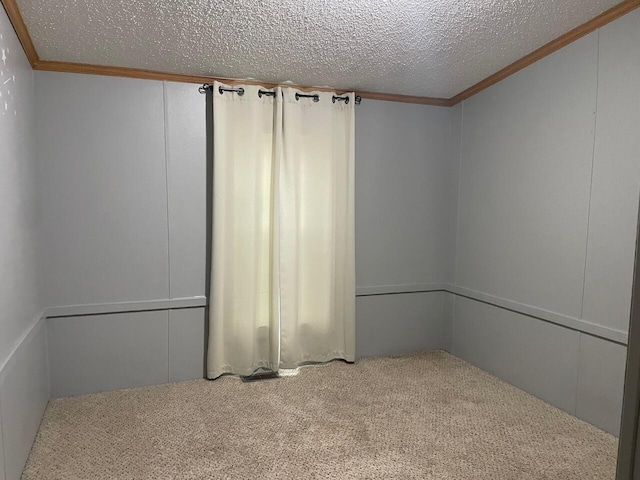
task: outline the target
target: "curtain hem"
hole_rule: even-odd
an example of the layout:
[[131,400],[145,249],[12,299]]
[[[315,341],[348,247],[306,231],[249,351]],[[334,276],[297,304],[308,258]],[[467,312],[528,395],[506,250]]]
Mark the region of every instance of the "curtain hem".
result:
[[251,375],[260,369],[263,369],[278,372],[278,367],[274,368],[271,364],[265,363],[261,363],[253,366],[244,368],[236,369],[228,365],[223,366],[216,369],[207,371],[207,379],[214,380],[224,375],[228,375],[247,376]]
[[329,362],[335,360],[343,360],[351,363],[355,362],[355,354],[346,354],[341,352],[337,352],[320,356],[316,356],[312,355],[300,357],[296,361],[290,362],[281,362],[280,368],[285,369],[291,369],[299,367],[301,364],[309,362],[320,363],[324,363]]

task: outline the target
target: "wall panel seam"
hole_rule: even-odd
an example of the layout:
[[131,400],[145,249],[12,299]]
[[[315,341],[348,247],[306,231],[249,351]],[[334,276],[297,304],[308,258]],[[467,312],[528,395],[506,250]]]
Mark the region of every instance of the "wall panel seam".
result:
[[171,285],[171,243],[170,220],[170,205],[169,170],[170,172],[169,163],[170,160],[169,153],[168,117],[167,112],[168,107],[167,100],[166,80],[162,82],[163,92],[163,125],[164,147],[166,200],[167,238],[167,246],[168,278],[168,294],[169,298],[172,298]]
[[455,285],[451,285],[450,293],[499,308],[563,327],[623,345],[627,345],[627,332],[596,324],[588,321],[525,304],[477,291]]
[[24,348],[33,338],[40,328],[44,326],[43,320],[46,318],[46,310],[35,317],[35,318],[16,341],[8,354],[4,359],[0,359],[0,387],[2,386],[7,372],[12,365],[13,360],[22,348]]
[[205,296],[195,296],[170,299],[159,299],[139,301],[92,304],[71,305],[63,306],[50,307],[45,310],[45,316],[48,318],[95,315],[117,313],[125,313],[147,311],[167,310],[187,308],[194,308],[206,306],[207,300]]
[[576,367],[576,387],[574,403],[574,410],[573,414],[577,416],[578,408],[578,398],[580,387],[579,380],[580,382],[580,365],[581,349],[582,337],[583,333],[579,331],[578,340],[578,347]]
[[362,297],[382,295],[409,294],[410,293],[424,293],[440,291],[446,291],[449,285],[445,283],[425,283],[423,284],[406,284],[386,285],[366,286],[356,287],[356,297]]
[[[620,344],[626,345],[628,336],[627,332],[615,329],[577,318],[499,297],[452,284],[442,283],[430,283],[426,284],[410,284],[360,287],[356,288],[356,298],[383,295],[396,295],[437,292],[441,291],[487,304],[533,318]],[[204,307],[208,306],[207,298],[203,296],[133,302],[79,305],[54,307],[46,309],[44,315],[48,318],[110,314],[111,313],[122,313]]]
[[463,144],[464,124],[464,108],[466,103],[466,99],[461,103],[459,144],[458,161],[458,185],[456,194],[457,198],[456,211],[455,243],[453,273],[453,283],[455,284],[457,280],[458,260],[458,252],[459,246],[458,242],[459,238],[460,218],[461,193],[462,175]]
[[584,312],[587,267],[588,263],[588,251],[591,213],[595,159],[598,117],[599,84],[600,62],[600,28],[597,31],[596,68],[596,88],[593,136],[591,168],[589,191],[589,198],[587,212],[587,224],[585,246],[585,255],[583,273],[583,281],[580,318],[583,318]]
[[167,309],[166,314],[166,321],[167,343],[167,368],[166,372],[167,378],[167,383],[170,383],[171,359],[170,358],[171,349],[170,346],[171,342],[170,337],[170,323],[171,311]]
[[[3,418],[2,411],[2,405],[0,402],[0,447],[3,461],[2,470],[2,479],[7,480],[7,474],[6,467],[7,463],[5,447],[5,435],[2,418]],[[0,383],[0,388],[2,386]]]
[[47,384],[49,401],[52,397],[53,385],[51,372],[53,367],[51,361],[50,349],[49,340],[49,332],[47,322],[46,311],[43,314],[43,318],[45,321],[44,327],[45,343],[45,351]]

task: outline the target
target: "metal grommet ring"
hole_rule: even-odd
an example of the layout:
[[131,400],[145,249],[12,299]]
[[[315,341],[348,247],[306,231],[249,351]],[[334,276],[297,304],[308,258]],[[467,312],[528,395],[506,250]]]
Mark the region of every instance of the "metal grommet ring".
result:
[[295,97],[297,101],[301,98],[311,98],[314,100],[312,101],[318,103],[320,99],[318,94],[309,95],[296,93],[295,96]]

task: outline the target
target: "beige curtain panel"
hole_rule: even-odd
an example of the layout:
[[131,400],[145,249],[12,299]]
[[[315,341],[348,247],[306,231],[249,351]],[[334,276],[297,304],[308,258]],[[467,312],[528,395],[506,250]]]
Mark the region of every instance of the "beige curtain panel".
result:
[[303,362],[320,362],[336,359],[354,360],[355,336],[354,173],[354,94],[344,95],[349,101],[340,100],[331,92],[313,92],[314,98],[306,97],[309,93],[290,88],[276,88],[273,95],[258,94],[266,89],[251,85],[233,86],[242,89],[244,93],[218,91],[230,87],[216,82],[213,89],[214,167],[212,279],[210,297],[208,377],[215,378],[226,373],[249,375],[259,369],[292,368]]

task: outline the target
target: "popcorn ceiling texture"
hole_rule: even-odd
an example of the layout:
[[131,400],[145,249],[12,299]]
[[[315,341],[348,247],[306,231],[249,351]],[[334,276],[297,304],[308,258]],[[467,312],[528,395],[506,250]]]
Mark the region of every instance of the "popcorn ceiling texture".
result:
[[252,78],[272,82],[292,81],[296,84],[413,95],[449,98],[530,52],[615,5],[618,0],[430,0],[98,0],[16,0],[41,59],[148,69],[178,73],[238,78]]

